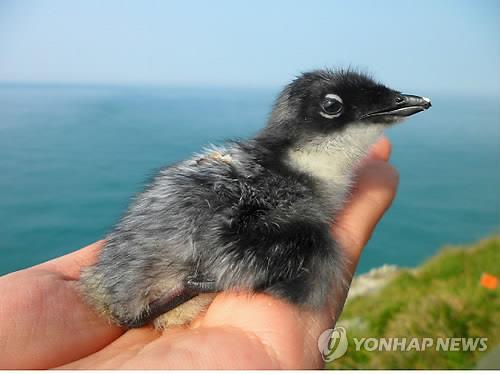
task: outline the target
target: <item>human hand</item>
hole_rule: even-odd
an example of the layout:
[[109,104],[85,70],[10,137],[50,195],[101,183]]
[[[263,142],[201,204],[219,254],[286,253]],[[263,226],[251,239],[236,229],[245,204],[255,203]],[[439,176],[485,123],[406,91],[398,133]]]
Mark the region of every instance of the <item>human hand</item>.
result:
[[[333,326],[336,318],[330,306],[318,311],[303,310],[264,294],[223,293],[217,296],[205,314],[186,327],[169,329],[161,333],[149,327],[126,331],[109,323],[97,315],[80,299],[77,284],[81,268],[92,264],[103,245],[102,241],[62,257],[0,278],[0,368],[18,368],[41,369],[62,366],[67,369],[149,369],[185,368],[278,369],[321,368],[323,364],[317,346],[317,339],[321,332]],[[391,148],[389,141],[383,137],[374,147],[369,157],[359,169],[357,184],[349,202],[333,228],[333,234],[340,244],[349,262],[349,272],[353,274],[364,246],[369,239],[375,226],[390,205],[396,193],[398,178],[396,170],[387,163]],[[333,309],[341,311],[346,295],[338,295]]]

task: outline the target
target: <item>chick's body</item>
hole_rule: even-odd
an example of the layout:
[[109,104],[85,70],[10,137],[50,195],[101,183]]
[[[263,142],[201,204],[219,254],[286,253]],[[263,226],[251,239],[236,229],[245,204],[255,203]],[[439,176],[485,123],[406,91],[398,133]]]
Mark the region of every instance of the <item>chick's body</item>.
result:
[[[216,290],[237,289],[264,291],[295,303],[321,306],[330,288],[334,274],[340,275],[340,259],[333,240],[329,233],[331,210],[328,204],[317,197],[315,184],[309,179],[293,173],[283,174],[270,157],[269,151],[252,142],[230,144],[225,148],[215,148],[204,154],[163,169],[144,192],[139,195],[114,231],[109,236],[98,263],[83,273],[85,293],[90,302],[116,322],[127,325],[143,316],[151,302],[176,289],[182,289],[185,279],[213,280]],[[168,313],[158,322],[163,326],[188,322],[212,300],[205,295],[187,302],[176,311]]]

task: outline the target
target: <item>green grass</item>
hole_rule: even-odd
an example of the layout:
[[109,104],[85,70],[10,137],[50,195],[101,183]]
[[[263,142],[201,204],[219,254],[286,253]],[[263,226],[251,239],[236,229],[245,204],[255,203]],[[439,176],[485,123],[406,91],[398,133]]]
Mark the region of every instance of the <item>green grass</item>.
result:
[[[469,247],[445,248],[419,268],[404,270],[377,293],[358,297],[350,300],[346,305],[338,325],[345,323],[348,328],[349,348],[345,355],[326,367],[328,368],[407,369],[415,368],[430,369],[446,369],[473,368],[481,357],[500,343],[500,289],[491,290],[481,287],[479,282],[483,271],[500,277],[500,237],[494,237]],[[354,338],[368,337],[433,337],[487,337],[488,350],[471,352],[455,351],[446,352],[429,349],[422,351],[394,352],[355,350]]]

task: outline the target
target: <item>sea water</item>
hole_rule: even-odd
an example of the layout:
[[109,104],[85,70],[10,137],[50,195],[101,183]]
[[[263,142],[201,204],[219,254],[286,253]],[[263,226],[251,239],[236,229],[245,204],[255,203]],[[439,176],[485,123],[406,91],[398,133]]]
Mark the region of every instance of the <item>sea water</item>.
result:
[[[156,170],[164,165],[188,157],[210,143],[221,143],[224,139],[250,136],[264,125],[277,90],[249,89],[134,87],[4,84],[0,88],[0,275],[36,264],[63,255],[102,238],[113,227],[133,197]],[[469,243],[498,231],[500,202],[500,102],[498,98],[461,97],[435,94],[432,98],[433,107],[429,111],[418,114],[405,123],[387,131],[394,145],[392,162],[400,172],[401,182],[396,200],[376,230],[364,252],[358,272],[387,263],[412,267],[432,255],[443,245]]]

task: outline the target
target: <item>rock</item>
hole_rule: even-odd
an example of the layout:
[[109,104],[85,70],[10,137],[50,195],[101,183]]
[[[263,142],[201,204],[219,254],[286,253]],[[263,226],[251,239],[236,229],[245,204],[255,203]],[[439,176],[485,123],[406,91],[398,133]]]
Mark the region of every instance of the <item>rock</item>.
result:
[[354,277],[349,291],[347,300],[358,296],[376,292],[384,286],[399,273],[401,269],[398,266],[385,264],[381,267],[372,269],[367,273]]

